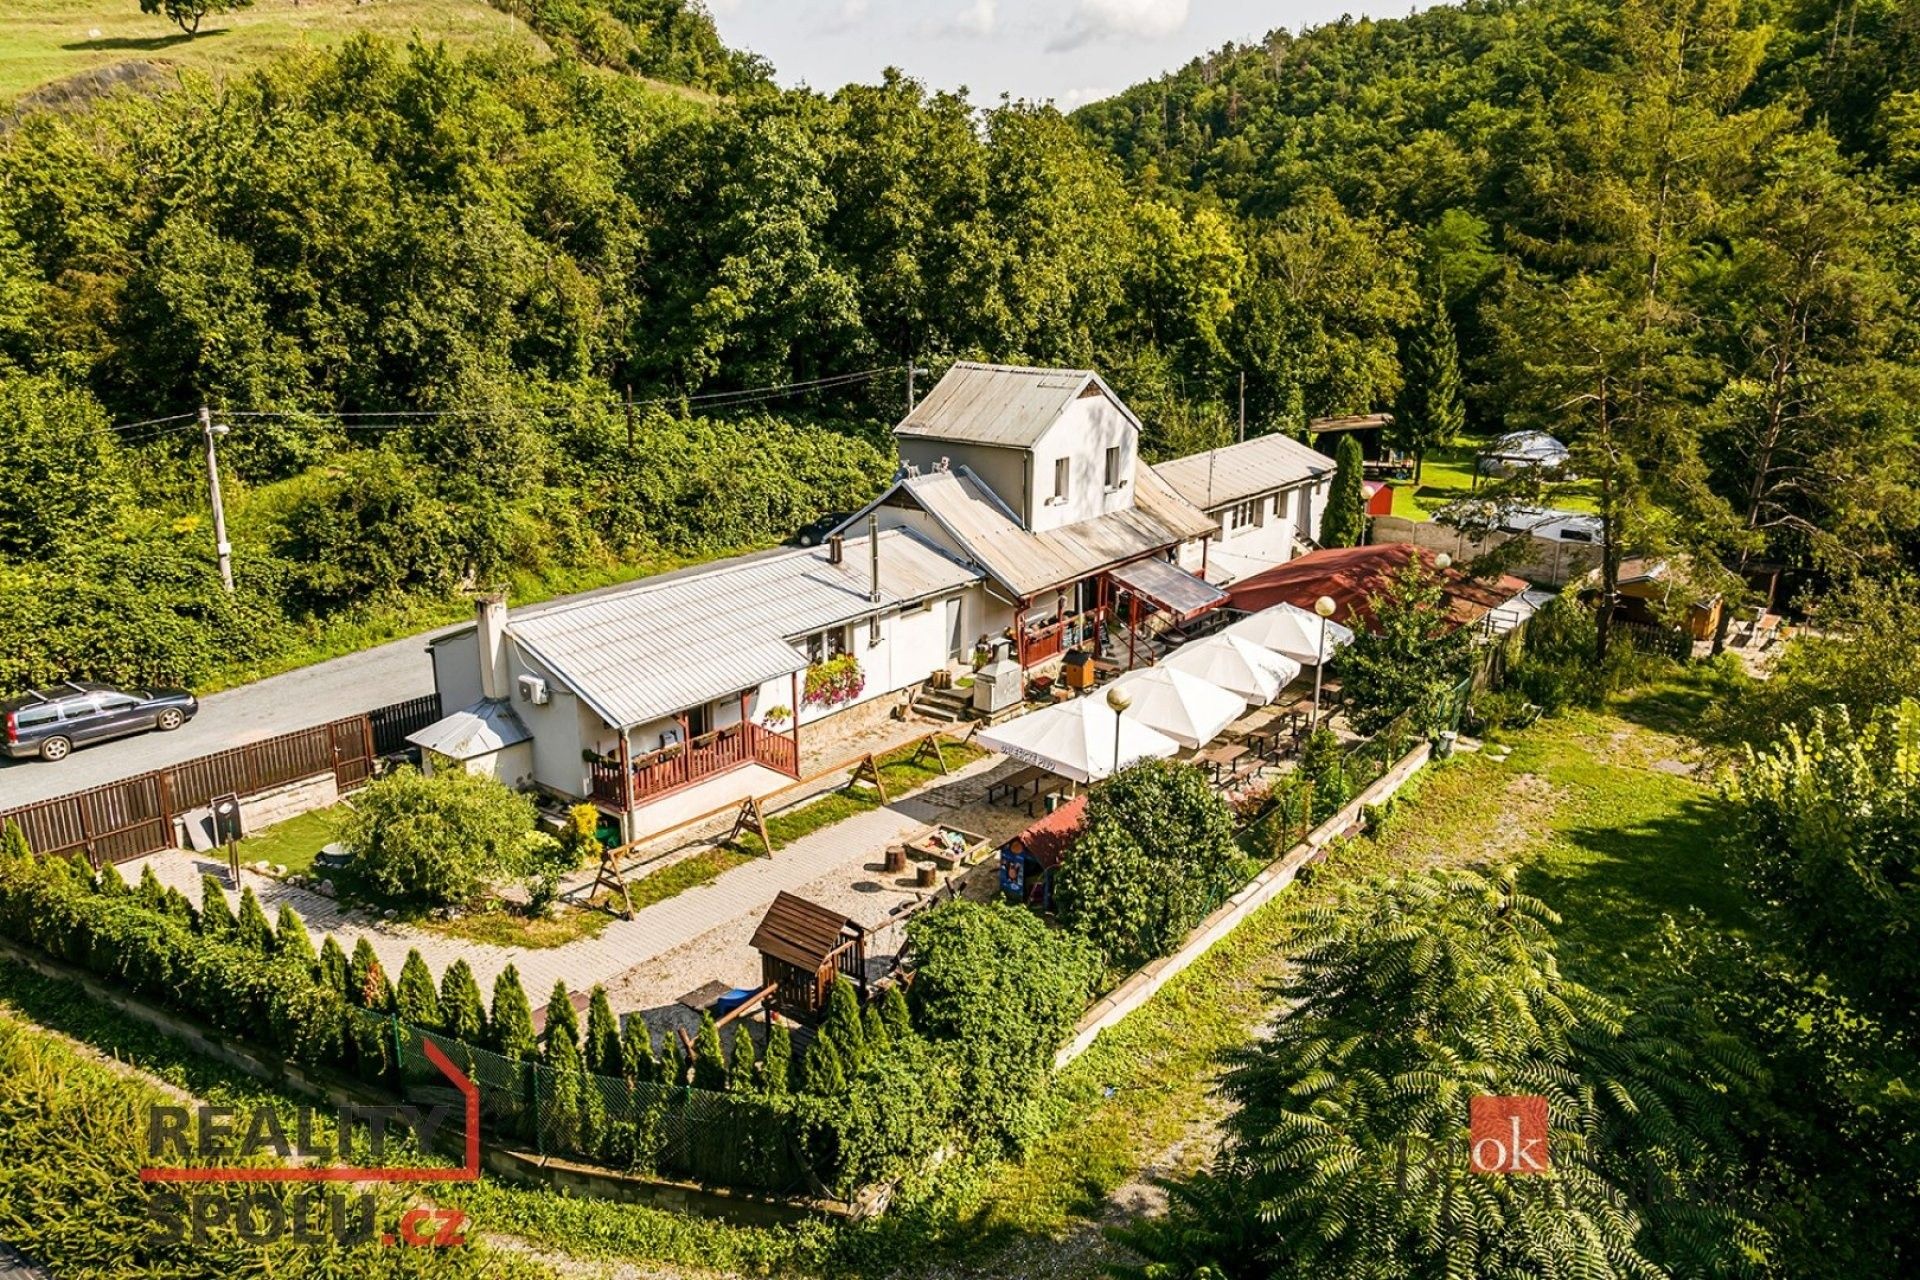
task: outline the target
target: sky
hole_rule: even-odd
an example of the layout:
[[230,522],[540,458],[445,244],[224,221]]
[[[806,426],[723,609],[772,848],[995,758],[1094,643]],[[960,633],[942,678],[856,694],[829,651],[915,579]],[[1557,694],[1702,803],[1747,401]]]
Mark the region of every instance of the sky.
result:
[[[992,105],[1005,93],[1017,99],[1052,100],[1065,111],[1178,67],[1227,41],[1252,42],[1278,26],[1293,30],[1361,11],[1351,0],[707,0],[724,41],[770,58],[783,85],[805,84],[828,93],[848,82],[876,82],[887,66],[896,66],[935,90],[966,87],[976,105]],[[1409,0],[1378,0],[1370,8],[1379,16],[1401,16],[1413,7]]]

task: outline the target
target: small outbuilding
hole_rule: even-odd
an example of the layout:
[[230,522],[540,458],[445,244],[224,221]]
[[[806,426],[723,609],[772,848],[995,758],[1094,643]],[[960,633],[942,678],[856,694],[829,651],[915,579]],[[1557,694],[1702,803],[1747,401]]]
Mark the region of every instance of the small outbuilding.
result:
[[1508,476],[1530,471],[1564,473],[1570,462],[1570,452],[1565,444],[1545,432],[1537,431],[1518,431],[1502,435],[1478,455],[1476,471],[1479,475]]
[[1041,908],[1050,908],[1052,903],[1051,875],[1084,822],[1087,797],[1082,795],[1074,798],[1007,841],[1000,849],[1000,889],[1010,900]]
[[762,985],[775,987],[772,1001],[780,1012],[799,1020],[810,1020],[824,1011],[829,985],[841,974],[856,982],[864,999],[867,991],[866,964],[867,929],[845,915],[782,890],[770,906],[749,943],[762,957]]

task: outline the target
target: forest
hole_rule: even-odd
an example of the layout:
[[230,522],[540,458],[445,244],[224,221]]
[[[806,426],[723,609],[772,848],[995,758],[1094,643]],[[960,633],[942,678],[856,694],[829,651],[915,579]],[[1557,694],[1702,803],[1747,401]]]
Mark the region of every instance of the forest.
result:
[[[1546,427],[1574,443],[1588,474],[1604,480],[1622,539],[1683,547],[1730,583],[1755,562],[1789,565],[1814,584],[1908,572],[1915,561],[1915,180],[1920,177],[1920,39],[1911,5],[1537,2],[1440,7],[1401,21],[1350,21],[1228,49],[1072,115],[1018,101],[985,108],[897,76],[830,94],[775,89],[762,62],[724,49],[688,5],[533,6],[559,56],[360,41],[228,76],[24,114],[0,139],[0,471],[0,686],[64,677],[227,682],[423,616],[464,586],[507,579],[534,591],[631,566],[763,544],[868,494],[892,465],[885,429],[904,409],[905,369],[966,357],[1098,367],[1141,414],[1151,457],[1228,440],[1244,373],[1249,431],[1296,430],[1308,417],[1395,407],[1424,390],[1422,352],[1455,345],[1469,431]],[[237,558],[233,596],[214,577],[198,405],[230,428],[219,449]]]

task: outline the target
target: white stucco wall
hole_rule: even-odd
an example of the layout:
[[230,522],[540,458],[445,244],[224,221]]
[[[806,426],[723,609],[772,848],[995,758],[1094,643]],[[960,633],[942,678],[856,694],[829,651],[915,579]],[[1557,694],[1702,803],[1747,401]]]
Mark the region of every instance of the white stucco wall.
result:
[[[1133,506],[1134,471],[1138,463],[1137,431],[1119,407],[1103,393],[1076,399],[1034,446],[1032,471],[1035,499],[1027,524],[1037,532],[1057,528]],[[1067,458],[1069,479],[1066,501],[1052,501],[1056,459]],[[1110,489],[1105,484],[1106,449],[1120,447],[1120,484]]]

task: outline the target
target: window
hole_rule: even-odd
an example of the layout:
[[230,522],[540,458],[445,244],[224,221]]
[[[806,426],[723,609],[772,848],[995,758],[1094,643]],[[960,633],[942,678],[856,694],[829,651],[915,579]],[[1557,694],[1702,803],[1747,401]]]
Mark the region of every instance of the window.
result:
[[106,712],[118,712],[132,709],[138,706],[140,702],[138,698],[125,694],[103,694],[98,696],[97,703],[99,710]]
[[1063,457],[1054,460],[1053,502],[1065,502],[1069,495],[1069,459]]
[[1239,503],[1229,508],[1224,521],[1224,532],[1229,536],[1236,532],[1259,524],[1263,505],[1263,499],[1256,498]]
[[1105,450],[1105,487],[1109,490],[1118,489],[1123,482],[1122,451],[1121,446],[1112,446]]
[[850,647],[847,628],[843,626],[809,634],[805,639],[804,646],[810,664],[818,664],[847,652]]
[[25,707],[14,713],[15,723],[22,728],[55,722],[61,717],[58,704],[49,702],[37,705]]

